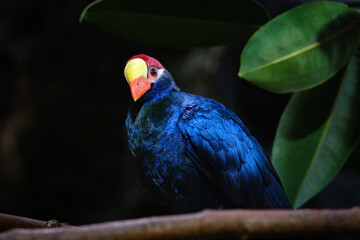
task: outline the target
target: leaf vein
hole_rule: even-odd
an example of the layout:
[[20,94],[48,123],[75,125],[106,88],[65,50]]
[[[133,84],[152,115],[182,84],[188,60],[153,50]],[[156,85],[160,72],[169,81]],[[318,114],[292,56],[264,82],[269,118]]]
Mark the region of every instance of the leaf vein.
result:
[[360,23],[360,19],[359,19],[345,28],[341,29],[341,30],[336,32],[333,34],[329,35],[322,40],[321,40],[310,45],[304,48],[300,49],[282,57],[265,64],[249,70],[245,72],[241,73],[239,73],[240,77],[243,77],[248,74],[259,70],[271,66],[289,59],[295,56],[300,55],[309,51],[326,43],[333,39],[350,30],[356,26]]
[[295,204],[305,184],[306,180],[307,179],[317,157],[324,142],[326,134],[327,134],[329,126],[332,121],[334,114],[335,109],[339,100],[340,94],[341,93],[344,86],[345,80],[346,79],[349,72],[350,64],[352,60],[350,60],[345,70],[343,77],[342,77],[339,89],[337,93],[328,118],[325,124],[324,130],[322,132],[319,143],[311,160],[308,168],[304,175],[304,177],[300,184],[297,192],[295,196]]

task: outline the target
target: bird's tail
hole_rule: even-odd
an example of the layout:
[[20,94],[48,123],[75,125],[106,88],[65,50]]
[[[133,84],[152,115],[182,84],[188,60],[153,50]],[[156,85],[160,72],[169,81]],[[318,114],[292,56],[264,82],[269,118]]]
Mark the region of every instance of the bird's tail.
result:
[[271,176],[271,184],[267,184],[267,186],[265,186],[264,193],[264,198],[266,205],[270,208],[279,208],[292,209],[292,206],[286,195],[284,190],[276,173],[275,172],[276,176],[272,175]]

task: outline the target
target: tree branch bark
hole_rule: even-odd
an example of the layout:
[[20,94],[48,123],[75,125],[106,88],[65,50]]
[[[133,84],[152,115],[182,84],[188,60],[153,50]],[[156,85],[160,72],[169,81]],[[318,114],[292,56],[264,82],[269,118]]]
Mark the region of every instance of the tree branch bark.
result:
[[11,215],[0,213],[0,232],[2,232],[15,228],[38,228],[53,227],[57,227],[66,226],[66,224],[60,223],[59,222],[55,220],[43,221],[29,218]]
[[317,236],[334,236],[338,235],[347,236],[360,236],[360,207],[344,210],[311,210],[307,209],[301,210],[206,210],[198,213],[145,218],[132,220],[118,221],[98,224],[88,225],[76,228],[28,229],[16,229],[0,234],[0,240],[4,240],[17,239],[21,240],[36,239],[42,240],[57,239],[71,240],[120,239],[124,240],[143,239],[186,239],[215,238],[236,237],[240,238],[265,237],[269,238],[288,237]]

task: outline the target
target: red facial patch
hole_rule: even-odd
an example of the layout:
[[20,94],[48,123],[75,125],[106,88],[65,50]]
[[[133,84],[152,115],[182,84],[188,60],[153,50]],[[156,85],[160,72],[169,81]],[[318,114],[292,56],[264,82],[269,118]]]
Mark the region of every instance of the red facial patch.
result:
[[164,68],[160,63],[160,62],[153,58],[149,56],[143,54],[139,54],[139,55],[134,56],[127,61],[129,62],[131,60],[136,58],[140,58],[140,59],[144,60],[147,65],[148,69],[150,67],[156,67],[158,69],[164,69]]

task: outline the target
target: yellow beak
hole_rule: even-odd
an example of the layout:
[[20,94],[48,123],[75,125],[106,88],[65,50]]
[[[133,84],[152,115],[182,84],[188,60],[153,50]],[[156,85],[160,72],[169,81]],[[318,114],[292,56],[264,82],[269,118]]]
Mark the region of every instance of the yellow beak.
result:
[[134,100],[135,102],[151,88],[151,84],[147,79],[147,74],[148,70],[145,61],[139,58],[135,58],[135,59],[130,60],[127,64],[124,70],[124,74],[126,79],[130,86],[132,96]]

